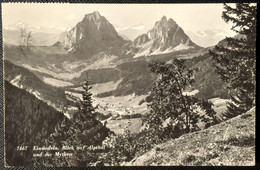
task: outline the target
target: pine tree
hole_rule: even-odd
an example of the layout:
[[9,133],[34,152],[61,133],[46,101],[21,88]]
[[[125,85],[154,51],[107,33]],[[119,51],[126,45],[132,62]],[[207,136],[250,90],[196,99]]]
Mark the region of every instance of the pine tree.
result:
[[79,107],[79,111],[73,116],[72,121],[71,131],[73,144],[74,146],[86,148],[82,150],[75,150],[74,155],[74,157],[71,163],[72,165],[76,165],[77,166],[81,165],[85,166],[98,161],[99,157],[98,152],[97,154],[95,150],[88,150],[89,145],[90,146],[100,146],[102,145],[102,141],[109,135],[110,130],[104,126],[101,122],[96,119],[96,115],[95,110],[96,108],[93,107],[92,100],[92,95],[90,91],[88,91],[92,88],[89,84],[87,80],[84,81],[83,87],[84,91],[82,93],[82,97],[81,106]]
[[225,115],[228,118],[230,118],[240,114],[248,110],[255,105],[255,92],[256,80],[255,82],[256,75],[255,71],[256,71],[256,10],[256,4],[239,3],[234,7],[224,4],[224,9],[222,17],[226,23],[231,22],[234,24],[231,29],[237,33],[238,33],[238,37],[232,37],[226,38],[226,44],[221,46],[216,46],[214,50],[210,51],[215,61],[215,65],[217,73],[221,79],[229,83],[230,87],[236,91],[237,95],[231,97],[232,102],[228,102],[228,108]]
[[[82,99],[79,103],[79,110],[75,113],[71,119],[66,118],[55,126],[55,132],[49,136],[51,137],[46,141],[46,146],[55,146],[59,148],[62,153],[62,146],[71,146],[75,149],[70,152],[74,155],[71,157],[58,157],[54,156],[49,158],[41,159],[37,159],[36,165],[55,166],[86,166],[92,163],[99,161],[99,155],[98,151],[94,150],[89,150],[88,147],[92,145],[93,146],[101,146],[104,139],[110,134],[110,130],[104,126],[101,122],[96,119],[95,108],[92,103],[92,95],[90,91],[91,87],[86,79],[83,85]],[[76,149],[80,147],[82,149]]]

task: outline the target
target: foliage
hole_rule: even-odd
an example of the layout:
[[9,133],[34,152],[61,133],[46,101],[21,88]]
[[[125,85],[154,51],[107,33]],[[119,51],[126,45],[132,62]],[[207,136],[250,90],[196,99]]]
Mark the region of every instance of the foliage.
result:
[[172,64],[167,64],[164,62],[156,62],[151,64],[150,67],[152,72],[159,74],[160,77],[152,91],[151,98],[151,102],[149,105],[151,112],[145,116],[146,122],[148,126],[139,133],[130,133],[130,131],[126,129],[124,134],[109,137],[105,142],[108,147],[108,152],[103,155],[108,165],[120,165],[124,162],[127,162],[131,160],[135,157],[144,153],[151,149],[154,145],[172,138],[176,138],[180,136],[184,133],[197,130],[199,129],[198,125],[199,121],[204,123],[206,128],[220,121],[215,116],[216,112],[212,109],[212,103],[198,99],[194,97],[185,95],[183,93],[186,88],[193,82],[192,75],[193,71],[185,68],[185,60],[179,60],[175,59]]
[[[95,109],[92,104],[92,95],[89,91],[91,88],[86,80],[83,85],[83,89],[86,90],[82,92],[82,96],[83,100],[79,102],[80,104],[78,112],[74,114],[73,118],[69,120],[64,120],[56,126],[55,131],[50,137],[49,142],[48,140],[48,145],[52,145],[57,146],[61,151],[63,146],[71,146],[75,149],[72,152],[72,157],[55,157],[54,155],[50,159],[40,160],[37,164],[43,164],[46,166],[85,166],[90,165],[94,163],[99,160],[100,150],[93,150],[89,147],[102,146],[102,141],[110,134],[110,130],[104,126],[101,122],[96,119],[96,114]],[[76,149],[81,148],[83,149]]]
[[234,24],[232,30],[238,33],[237,37],[233,37],[226,38],[226,44],[221,46],[220,45],[215,47],[214,51],[210,51],[215,61],[215,65],[217,72],[221,79],[229,83],[230,87],[237,90],[237,95],[231,97],[232,101],[228,106],[227,115],[228,117],[232,117],[242,113],[250,109],[254,105],[255,101],[255,87],[256,83],[255,79],[256,73],[255,74],[256,49],[256,4],[241,3],[237,3],[235,7],[224,4],[224,10],[222,16],[225,22],[231,22]]
[[115,135],[111,135],[103,142],[106,147],[108,148],[108,151],[103,153],[103,160],[106,166],[107,165],[118,166],[122,164],[123,162],[127,162],[131,160],[138,155],[144,154],[146,152],[152,147],[152,141],[150,140],[150,136],[147,135],[147,131],[143,131],[138,133],[130,133],[130,131],[126,128],[123,134]]
[[196,98],[196,97],[185,95],[184,92],[194,81],[193,78],[193,70],[185,68],[185,60],[181,60],[175,59],[171,64],[163,62],[155,62],[150,65],[151,71],[159,75],[160,77],[152,91],[153,101],[148,105],[151,109],[151,112],[147,116],[147,121],[148,129],[151,129],[151,135],[155,139],[156,136],[159,141],[154,140],[156,143],[165,138],[176,138],[184,133],[188,133],[191,131],[195,131],[199,129],[198,125],[199,121],[205,121],[206,124],[213,124],[217,122],[217,118],[215,116],[215,112],[212,108],[212,103],[207,102]]
[[105,141],[105,145],[109,148],[109,152],[107,152],[105,156],[105,160],[106,164],[112,165],[116,165],[118,166],[123,161],[130,161],[133,157],[134,159],[135,153],[137,148],[133,146],[137,145],[136,144],[136,140],[134,140],[133,135],[129,131],[125,131],[125,133],[124,134],[115,136],[116,135],[111,136]]
[[249,110],[252,105],[252,98],[249,96],[248,95],[246,90],[239,89],[239,91],[237,95],[235,96],[231,96],[231,98],[232,102],[228,102],[227,105],[227,110],[224,114],[225,118],[228,119],[233,117],[237,115],[239,115],[245,113],[246,110]]

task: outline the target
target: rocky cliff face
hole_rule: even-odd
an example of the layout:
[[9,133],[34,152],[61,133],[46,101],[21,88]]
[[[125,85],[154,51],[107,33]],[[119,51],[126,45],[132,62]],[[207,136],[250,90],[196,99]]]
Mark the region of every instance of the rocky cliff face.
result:
[[134,46],[139,46],[144,44],[150,40],[151,39],[149,39],[147,34],[143,34],[139,36],[134,40]]
[[194,43],[190,40],[190,39],[184,32],[182,28],[178,26],[176,22],[172,19],[167,19],[164,15],[160,20],[156,22],[153,28],[145,34],[142,35],[138,37],[134,40],[134,44],[138,49],[138,51],[135,57],[140,57],[138,56],[157,54],[163,53],[167,53],[175,51],[199,47]]
[[87,55],[91,55],[96,53],[102,50],[107,49],[113,47],[123,41],[123,40],[118,34],[114,28],[112,24],[109,23],[107,19],[103,16],[100,15],[99,12],[95,11],[95,12],[88,14],[87,13],[81,22],[80,22],[73,28],[69,31],[64,41],[64,45],[68,50],[72,52],[74,51],[86,54]]

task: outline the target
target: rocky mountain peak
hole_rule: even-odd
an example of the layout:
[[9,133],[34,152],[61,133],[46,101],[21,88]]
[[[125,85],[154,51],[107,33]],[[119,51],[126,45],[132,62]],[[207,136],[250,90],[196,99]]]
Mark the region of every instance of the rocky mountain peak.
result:
[[118,34],[112,24],[110,24],[108,20],[97,11],[95,11],[89,14],[86,14],[81,22],[77,23],[77,25],[69,31],[65,39],[64,44],[66,48],[70,51],[78,51],[78,53],[86,55],[91,55],[96,53],[105,48],[108,48],[121,41],[122,41],[122,39]]
[[167,19],[167,17],[163,16],[160,20],[156,22],[153,28],[147,32],[147,34],[139,36],[134,40],[134,44],[139,50],[138,54],[134,57],[138,57],[144,55],[150,55],[154,54],[167,53],[179,50],[184,50],[186,49],[198,47],[197,45],[193,43],[190,39],[184,32],[182,28],[171,18]]
[[148,34],[143,34],[139,36],[133,41],[135,42],[133,42],[135,46],[138,46],[144,44],[149,41],[149,39],[147,35]]
[[167,20],[166,16],[164,16],[157,22],[156,22],[153,28],[153,29],[148,32],[148,35],[150,39],[154,39],[156,38],[163,37],[167,36],[169,31],[176,31],[178,28],[179,27],[174,20],[170,18],[170,19]]
[[159,26],[165,26],[165,27],[173,25],[177,25],[175,21],[171,18],[167,19],[167,18],[168,17],[164,16],[157,22],[156,22],[154,27]]
[[165,16],[163,16],[160,20],[159,22],[163,22],[161,23],[166,22],[167,22],[167,17]]
[[98,18],[99,17],[101,17],[100,13],[97,11],[95,11],[92,13],[91,14]]
[[95,11],[89,14],[86,14],[84,18],[84,20],[91,20],[96,22],[100,22],[101,21],[101,17],[102,17],[98,11]]

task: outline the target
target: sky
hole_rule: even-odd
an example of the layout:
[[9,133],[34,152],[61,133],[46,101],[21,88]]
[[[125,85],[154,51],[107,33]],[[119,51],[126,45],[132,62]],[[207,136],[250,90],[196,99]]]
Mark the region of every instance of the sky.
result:
[[80,4],[58,3],[2,3],[2,17],[3,27],[20,22],[35,26],[54,26],[62,28],[70,28],[74,26],[83,19],[84,15],[95,11],[99,11],[101,15],[105,16],[108,21],[117,29],[139,25],[143,25],[147,28],[152,28],[156,22],[163,16],[174,19],[177,24],[183,28],[185,32],[191,32],[195,33],[204,30],[219,30],[231,35],[234,34],[230,29],[232,25],[224,22],[221,16],[223,9],[223,4]]

